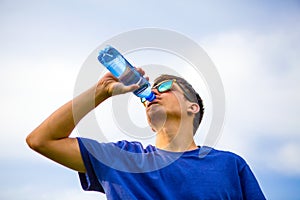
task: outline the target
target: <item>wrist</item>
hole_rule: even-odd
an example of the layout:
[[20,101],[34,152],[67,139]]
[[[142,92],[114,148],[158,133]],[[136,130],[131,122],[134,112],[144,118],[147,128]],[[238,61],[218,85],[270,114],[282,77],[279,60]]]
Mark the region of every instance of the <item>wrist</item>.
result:
[[95,104],[97,105],[104,101],[105,100],[111,97],[112,95],[104,84],[98,83],[93,89],[95,100]]

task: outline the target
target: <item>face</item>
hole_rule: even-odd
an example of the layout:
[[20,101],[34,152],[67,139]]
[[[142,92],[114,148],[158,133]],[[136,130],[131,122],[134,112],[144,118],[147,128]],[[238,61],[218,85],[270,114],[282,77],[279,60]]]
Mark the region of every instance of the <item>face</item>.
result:
[[187,101],[184,96],[184,92],[178,83],[176,83],[176,80],[170,80],[157,83],[152,89],[156,96],[155,100],[151,102],[145,102],[146,112],[148,121],[153,130],[157,132],[164,126],[167,120],[172,121],[180,121],[184,114],[186,114],[187,105]]

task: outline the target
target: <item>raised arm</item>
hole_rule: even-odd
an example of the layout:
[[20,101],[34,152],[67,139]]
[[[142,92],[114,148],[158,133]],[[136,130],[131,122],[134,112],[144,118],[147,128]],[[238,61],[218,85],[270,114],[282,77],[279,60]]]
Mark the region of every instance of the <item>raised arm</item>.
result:
[[[96,107],[102,102],[113,95],[121,94],[136,90],[139,86],[137,85],[125,86],[114,78],[111,73],[106,73],[97,84],[67,103],[62,106],[53,113],[35,129],[27,136],[26,141],[30,148],[52,160],[65,166],[80,172],[86,172],[85,167],[81,155],[77,139],[69,137],[78,122],[88,113]],[[141,74],[144,74],[144,70],[138,69]]]

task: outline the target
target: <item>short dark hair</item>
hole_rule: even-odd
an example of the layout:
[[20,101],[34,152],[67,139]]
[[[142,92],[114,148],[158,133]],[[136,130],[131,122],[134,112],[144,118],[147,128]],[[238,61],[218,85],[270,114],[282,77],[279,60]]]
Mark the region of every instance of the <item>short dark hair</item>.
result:
[[200,96],[195,90],[189,82],[188,82],[183,78],[178,76],[165,74],[162,74],[154,80],[154,85],[155,85],[160,82],[165,80],[169,80],[176,79],[177,82],[182,86],[192,99],[193,101],[194,102],[198,104],[200,108],[199,112],[195,115],[193,122],[193,134],[195,135],[196,132],[202,120],[204,112],[204,109],[203,102]]

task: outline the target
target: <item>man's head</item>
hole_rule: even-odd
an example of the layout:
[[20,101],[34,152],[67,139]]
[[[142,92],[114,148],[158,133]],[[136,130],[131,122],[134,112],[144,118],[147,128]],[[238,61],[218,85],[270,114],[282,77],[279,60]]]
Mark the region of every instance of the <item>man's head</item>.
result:
[[159,94],[160,90],[164,90],[169,87],[173,87],[172,91],[174,89],[175,89],[181,92],[184,96],[185,100],[186,100],[191,103],[190,105],[195,107],[196,104],[197,108],[197,111],[193,113],[195,113],[193,121],[193,134],[195,134],[199,126],[203,116],[204,110],[203,103],[201,98],[199,95],[189,83],[184,79],[180,77],[172,75],[168,75],[164,74],[165,75],[161,75],[154,80],[154,83],[152,88],[154,88],[153,91],[158,92]]

